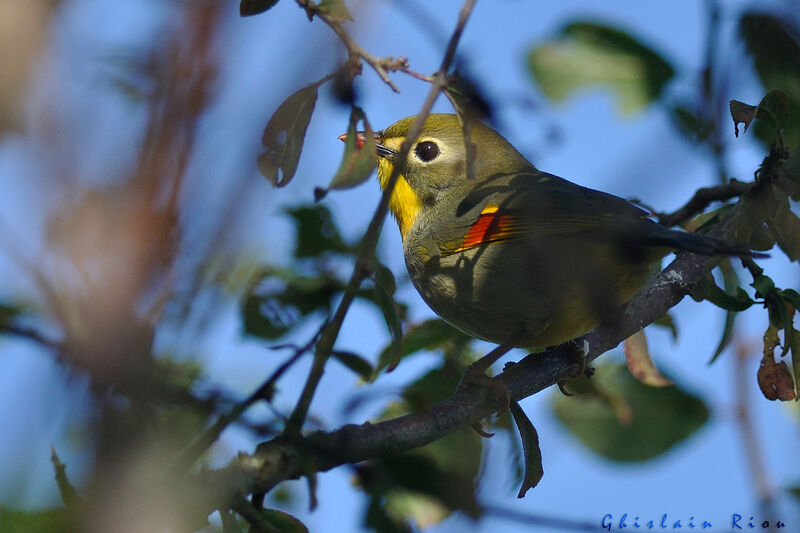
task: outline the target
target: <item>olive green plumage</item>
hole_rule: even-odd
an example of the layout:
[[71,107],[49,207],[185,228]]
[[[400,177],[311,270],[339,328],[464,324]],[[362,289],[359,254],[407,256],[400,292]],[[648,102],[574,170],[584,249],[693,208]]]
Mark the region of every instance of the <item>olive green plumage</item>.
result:
[[647,213],[619,197],[580,186],[535,168],[502,135],[481,124],[472,124],[470,140],[476,147],[474,159],[475,179],[468,179],[466,149],[457,115],[430,114],[406,161],[396,161],[401,144],[416,118],[407,117],[376,134],[379,157],[378,177],[385,187],[394,165],[400,164],[401,175],[389,204],[401,229],[406,263],[412,282],[428,305],[445,320],[470,335],[498,344],[517,337],[519,347],[543,347],[565,342],[614,317],[619,308],[642,289],[659,268],[660,259],[672,248],[707,254],[745,254],[748,250],[709,238],[667,228],[648,219]]

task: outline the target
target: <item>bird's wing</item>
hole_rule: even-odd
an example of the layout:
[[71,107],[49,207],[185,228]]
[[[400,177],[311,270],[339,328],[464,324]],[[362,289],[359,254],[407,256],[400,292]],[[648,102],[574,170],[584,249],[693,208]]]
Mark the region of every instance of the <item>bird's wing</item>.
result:
[[456,208],[455,223],[448,230],[448,235],[440,235],[441,251],[447,255],[490,243],[520,238],[535,239],[541,237],[581,232],[609,232],[617,228],[628,232],[634,227],[651,226],[646,212],[623,199],[606,193],[577,185],[556,176],[535,171],[493,176],[476,184],[465,198]]

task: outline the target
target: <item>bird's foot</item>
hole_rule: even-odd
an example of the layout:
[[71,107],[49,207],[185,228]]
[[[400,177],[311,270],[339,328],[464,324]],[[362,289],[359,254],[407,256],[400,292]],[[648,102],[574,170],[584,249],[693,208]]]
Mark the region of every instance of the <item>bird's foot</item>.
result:
[[[585,376],[590,379],[595,371],[593,367],[588,367],[586,359],[587,351],[579,346],[575,341],[569,341],[560,347],[566,351],[570,364],[570,368],[569,379],[576,379]],[[566,389],[567,380],[561,380],[556,384],[563,395],[568,396],[575,396]]]
[[[475,387],[479,387],[489,392],[495,398],[499,401],[502,406],[498,412],[502,414],[508,410],[510,405],[510,394],[506,385],[502,382],[486,375],[484,366],[478,360],[467,368],[457,388],[456,392],[460,392],[468,388]],[[493,437],[494,433],[486,432],[479,421],[471,425],[472,429],[482,437],[487,438]]]

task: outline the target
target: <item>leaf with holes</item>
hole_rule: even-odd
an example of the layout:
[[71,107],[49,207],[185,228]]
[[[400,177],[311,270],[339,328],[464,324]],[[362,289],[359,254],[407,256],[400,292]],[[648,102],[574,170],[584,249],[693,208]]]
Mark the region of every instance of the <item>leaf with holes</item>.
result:
[[778,400],[789,401],[795,398],[794,384],[793,377],[784,361],[775,362],[774,351],[780,343],[778,335],[779,328],[772,323],[767,329],[764,335],[764,347],[763,356],[757,374],[757,382],[765,398],[772,401]]
[[263,133],[262,141],[265,151],[258,156],[258,166],[261,173],[276,187],[282,187],[288,184],[294,176],[298,165],[304,141],[305,135],[315,108],[319,87],[325,78],[296,92],[283,101],[270,119]]

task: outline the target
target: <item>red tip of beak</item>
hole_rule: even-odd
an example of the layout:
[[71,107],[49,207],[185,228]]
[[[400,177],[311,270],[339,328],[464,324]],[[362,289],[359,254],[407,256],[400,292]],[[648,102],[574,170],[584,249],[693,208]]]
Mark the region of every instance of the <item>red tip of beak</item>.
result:
[[[362,148],[366,142],[366,138],[362,132],[356,132],[356,148]],[[348,134],[345,133],[339,136],[338,139],[343,142],[346,142],[348,138]]]

